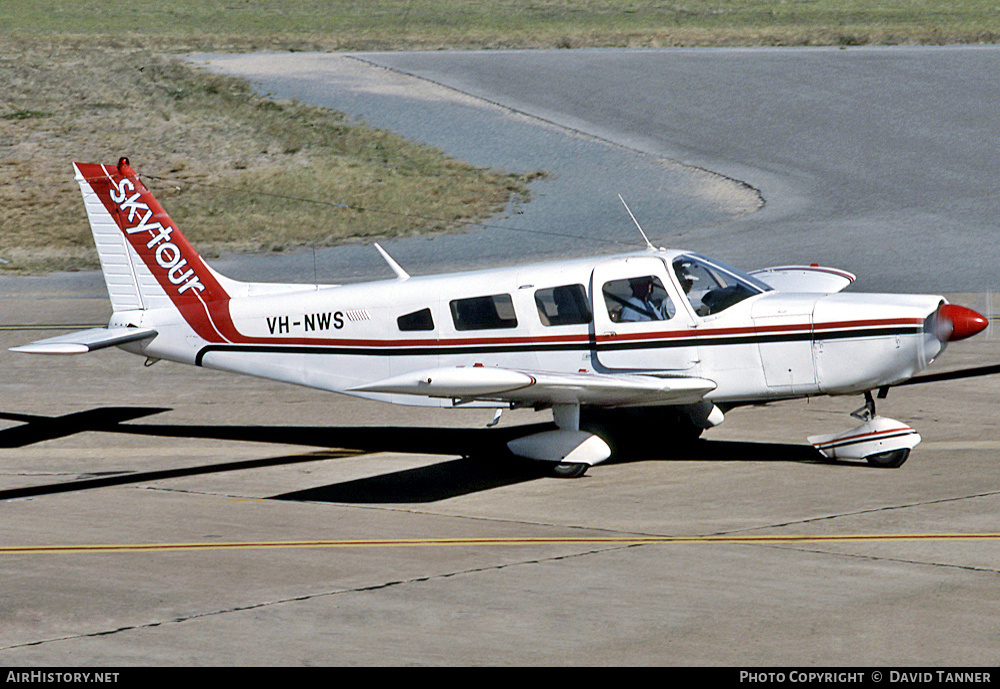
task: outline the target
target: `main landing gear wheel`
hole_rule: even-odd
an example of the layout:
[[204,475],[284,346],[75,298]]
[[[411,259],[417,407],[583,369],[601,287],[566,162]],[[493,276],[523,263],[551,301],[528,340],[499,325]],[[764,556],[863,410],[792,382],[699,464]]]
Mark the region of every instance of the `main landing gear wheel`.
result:
[[590,465],[583,463],[561,462],[556,464],[552,467],[552,471],[555,476],[562,478],[578,478],[584,475]]
[[869,455],[864,459],[871,465],[881,468],[897,468],[903,464],[907,459],[911,449],[905,448]]

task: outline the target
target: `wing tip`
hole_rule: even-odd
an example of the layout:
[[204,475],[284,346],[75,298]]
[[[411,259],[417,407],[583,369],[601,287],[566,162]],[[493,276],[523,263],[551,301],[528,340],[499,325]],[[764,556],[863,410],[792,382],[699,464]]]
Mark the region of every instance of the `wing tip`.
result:
[[85,345],[76,343],[34,343],[32,344],[9,348],[11,352],[34,354],[49,354],[66,355],[87,353],[91,351],[89,347]]

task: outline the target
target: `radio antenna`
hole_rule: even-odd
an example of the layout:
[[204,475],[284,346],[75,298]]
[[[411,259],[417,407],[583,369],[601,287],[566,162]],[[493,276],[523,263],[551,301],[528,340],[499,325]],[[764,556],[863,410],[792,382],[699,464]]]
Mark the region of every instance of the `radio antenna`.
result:
[[620,199],[629,215],[643,238],[649,251],[656,251],[655,247],[650,242],[647,236],[641,227],[641,226],[631,211],[621,194],[618,194],[618,198]]
[[374,245],[385,261],[397,276],[397,280],[402,281],[409,279],[410,275],[380,246],[376,241]]

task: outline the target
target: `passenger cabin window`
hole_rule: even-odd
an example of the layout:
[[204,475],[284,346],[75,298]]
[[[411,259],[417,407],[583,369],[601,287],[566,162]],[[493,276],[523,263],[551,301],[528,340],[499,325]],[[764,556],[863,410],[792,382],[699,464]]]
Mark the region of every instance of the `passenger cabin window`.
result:
[[672,264],[680,286],[698,315],[705,316],[718,313],[751,296],[770,290],[770,287],[756,279],[724,264],[714,262],[697,255],[686,255],[675,259]]
[[662,321],[671,319],[675,315],[676,310],[659,278],[652,276],[643,276],[627,279],[610,281],[605,284],[602,291],[611,322],[623,322]]
[[495,295],[456,300],[449,302],[456,330],[462,331],[473,330],[515,328],[518,324],[510,294]]
[[397,324],[400,331],[430,331],[434,329],[434,325],[432,315],[429,307],[421,310],[401,316],[397,318]]
[[541,323],[546,326],[555,326],[590,323],[592,317],[585,288],[578,284],[536,290],[534,297]]

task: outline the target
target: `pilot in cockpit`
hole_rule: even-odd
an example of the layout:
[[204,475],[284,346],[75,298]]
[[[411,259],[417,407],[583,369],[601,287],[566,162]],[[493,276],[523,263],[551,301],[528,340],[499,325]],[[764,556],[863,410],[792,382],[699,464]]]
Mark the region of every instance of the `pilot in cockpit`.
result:
[[633,322],[657,320],[669,320],[673,315],[673,305],[667,298],[662,288],[653,276],[630,279],[629,284],[633,295],[623,303],[621,313],[619,318],[621,322]]

